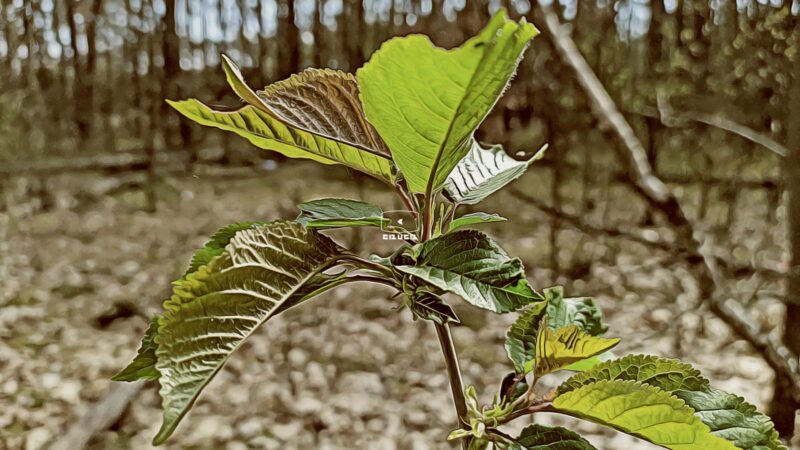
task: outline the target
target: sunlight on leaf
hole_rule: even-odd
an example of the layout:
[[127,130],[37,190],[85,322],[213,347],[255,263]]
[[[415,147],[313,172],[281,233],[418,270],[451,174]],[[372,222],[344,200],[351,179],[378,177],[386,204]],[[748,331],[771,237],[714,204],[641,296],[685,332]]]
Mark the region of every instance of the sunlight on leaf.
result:
[[411,191],[419,193],[437,191],[457,164],[471,150],[473,143],[473,133],[493,107],[515,72],[521,56],[531,39],[538,33],[536,28],[522,20],[518,23],[507,19],[506,11],[500,11],[491,20],[485,29],[456,49],[450,50],[435,47],[426,35],[413,35],[391,39],[383,44],[373,55],[368,63],[357,72],[366,116],[386,142]]

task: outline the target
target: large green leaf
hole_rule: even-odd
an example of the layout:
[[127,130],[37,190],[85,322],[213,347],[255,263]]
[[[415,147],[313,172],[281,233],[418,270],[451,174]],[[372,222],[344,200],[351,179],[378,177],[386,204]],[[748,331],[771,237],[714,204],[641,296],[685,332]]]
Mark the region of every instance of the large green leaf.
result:
[[512,325],[506,334],[505,348],[509,358],[513,362],[516,373],[528,373],[532,371],[536,356],[536,339],[541,321],[545,314],[545,301],[531,306],[520,312],[518,319]]
[[534,156],[527,160],[520,161],[510,157],[500,145],[494,145],[488,148],[481,147],[478,143],[473,141],[472,150],[460,161],[449,175],[445,185],[445,193],[454,203],[465,204],[476,204],[521,176],[531,163],[542,158],[547,147],[542,147]]
[[451,232],[461,227],[477,224],[496,222],[502,222],[507,220],[506,218],[495,214],[489,214],[481,212],[474,213],[466,214],[455,219],[450,222],[448,228],[448,232]]
[[568,326],[554,330],[548,326],[540,326],[536,339],[536,352],[535,373],[537,377],[546,374],[565,368],[575,363],[608,351],[619,343],[620,339],[616,338],[604,338],[590,335],[582,330],[578,325],[573,324]]
[[193,99],[168,103],[187,117],[201,124],[233,132],[247,139],[256,146],[281,153],[289,157],[310,159],[326,164],[342,164],[390,183],[395,181],[395,169],[386,145],[371,125],[366,121],[359,99],[358,84],[352,75],[332,70],[310,69],[267,87],[258,93],[253,92],[244,82],[238,68],[228,58],[223,58],[223,64],[229,84],[248,105],[234,111],[216,110]]
[[537,33],[536,28],[522,20],[518,23],[508,19],[504,10],[495,15],[483,31],[456,49],[448,50],[435,47],[427,36],[417,34],[386,41],[357,74],[366,116],[387,143],[412,192],[432,192],[440,188],[460,159],[468,153],[474,142],[473,133],[492,108],[515,72],[522,54],[529,42]]
[[492,240],[487,235],[475,230],[459,230],[420,244],[417,248],[416,265],[400,265],[395,268],[404,273],[417,277],[438,288],[458,295],[475,306],[499,313],[514,311],[529,304],[542,301],[542,297],[530,287],[525,277],[522,262],[517,258],[511,258]]
[[230,241],[224,252],[205,266],[175,283],[172,297],[164,303],[165,312],[158,322],[156,367],[161,374],[160,379],[164,419],[161,429],[154,440],[155,445],[161,443],[169,437],[181,419],[191,407],[203,389],[228,359],[232,352],[262,324],[281,310],[319,292],[326,285],[318,280],[323,271],[335,263],[344,251],[329,238],[299,224],[281,221],[240,231]]
[[302,211],[296,221],[310,228],[328,228],[374,226],[379,227],[390,222],[383,217],[383,212],[380,207],[362,201],[338,198],[322,198],[298,204],[298,208]]
[[229,242],[237,232],[260,225],[264,225],[266,222],[248,221],[244,221],[228,225],[220,229],[206,242],[204,246],[196,251],[193,256],[185,275],[195,272],[202,266],[207,264],[214,258],[222,253]]
[[157,333],[159,316],[154,316],[151,320],[140,345],[137,354],[132,362],[126,367],[112,378],[113,381],[125,381],[130,382],[150,380],[155,380],[159,378],[160,374],[156,367],[157,358],[156,353],[157,346],[154,340]]
[[510,450],[598,450],[578,434],[574,432],[561,427],[550,427],[536,424],[525,427],[520,434],[511,444],[508,448]]
[[678,450],[736,450],[735,445],[714,435],[711,431],[682,400],[656,387],[631,381],[614,380],[612,381],[599,381],[559,395],[554,399],[552,406],[560,412],[611,427],[669,449]]
[[602,314],[599,308],[595,304],[593,299],[588,297],[570,298],[565,299],[563,295],[563,288],[560,286],[544,289],[544,294],[548,304],[547,311],[548,325],[555,329],[567,326],[573,324],[577,325],[583,330],[593,336],[597,336],[602,334],[609,328],[602,320]]
[[558,389],[559,394],[576,390],[582,386],[600,381],[617,380],[634,381],[656,387],[668,392],[684,400],[688,406],[694,409],[698,417],[717,435],[733,442],[738,447],[745,450],[774,450],[784,448],[780,442],[771,420],[766,416],[758,412],[754,406],[747,403],[740,397],[710,387],[709,382],[693,367],[677,360],[645,355],[631,355],[602,363],[585,372],[575,375],[563,383]]

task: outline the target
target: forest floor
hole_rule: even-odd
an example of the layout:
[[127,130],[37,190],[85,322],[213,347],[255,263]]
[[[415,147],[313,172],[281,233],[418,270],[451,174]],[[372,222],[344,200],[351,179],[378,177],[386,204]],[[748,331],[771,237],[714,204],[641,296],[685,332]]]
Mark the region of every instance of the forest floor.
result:
[[[51,179],[52,207],[42,212],[31,199],[11,202],[1,238],[5,260],[0,287],[0,450],[37,450],[45,448],[111,387],[110,377],[132,358],[146,325],[145,315],[157,309],[169,292],[170,282],[181,275],[193,250],[220,226],[244,219],[266,220],[297,215],[296,202],[323,196],[360,197],[389,209],[400,209],[394,197],[371,184],[353,188],[344,172],[307,164],[292,164],[275,171],[240,177],[238,172],[169,178],[160,183],[158,211],[152,215],[141,211],[145,196],[137,190],[86,200],[98,179],[68,175]],[[430,324],[412,321],[408,311],[395,312],[390,290],[356,284],[343,287],[270,321],[236,354],[208,388],[164,449],[327,449],[454,449],[444,439],[455,423],[452,402],[434,330]],[[697,284],[682,265],[669,265],[642,246],[625,246],[611,258],[598,258],[560,278],[550,269],[540,269],[549,259],[548,229],[543,216],[500,193],[482,208],[511,217],[510,223],[482,227],[511,253],[523,257],[531,281],[538,289],[562,282],[570,296],[595,294],[611,327],[610,335],[623,337],[618,354],[643,352],[680,357],[698,366],[715,384],[763,407],[771,396],[772,373],[762,359],[705,310],[697,307]],[[509,367],[502,344],[513,315],[495,316],[451,300],[464,323],[453,330],[466,383],[474,385],[487,403]],[[154,382],[142,391],[118,423],[92,440],[90,449],[146,449],[160,424],[160,402]],[[577,427],[601,450],[655,448],[620,434],[540,413],[535,420]],[[378,231],[335,232],[340,241],[386,254],[391,247]],[[767,303],[759,308],[761,321],[768,327],[775,324],[781,308]],[[578,240],[592,252],[605,252],[600,244]],[[535,193],[535,184],[521,180],[516,186]],[[568,232],[561,240],[576,241]]]

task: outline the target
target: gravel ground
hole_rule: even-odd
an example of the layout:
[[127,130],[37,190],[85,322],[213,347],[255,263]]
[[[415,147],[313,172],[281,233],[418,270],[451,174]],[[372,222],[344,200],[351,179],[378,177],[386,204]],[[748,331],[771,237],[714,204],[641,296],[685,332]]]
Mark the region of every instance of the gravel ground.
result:
[[[363,197],[388,209],[400,208],[393,198],[369,183],[358,188],[346,187],[347,173],[307,164],[292,164],[281,171],[240,178],[238,172],[168,179],[160,187],[158,213],[141,213],[142,193],[124,192],[87,201],[100,179],[59,175],[49,182],[54,207],[42,212],[33,200],[13,194],[26,189],[23,181],[8,182],[9,213],[1,217],[0,312],[0,450],[38,450],[57,437],[110,388],[109,378],[133,356],[146,325],[144,314],[157,308],[192,253],[216,228],[237,220],[294,217],[296,201],[323,196]],[[444,439],[455,421],[444,367],[432,327],[393,310],[390,290],[356,284],[343,287],[269,322],[232,358],[163,449],[253,449],[449,449]],[[610,255],[604,242],[592,242],[571,231],[560,233],[565,246],[578,242],[590,260],[578,278],[565,270],[561,279],[550,269],[538,269],[549,259],[549,234],[539,214],[521,210],[516,200],[501,194],[484,208],[513,218],[510,227],[483,227],[513,253],[523,257],[533,284],[540,289],[561,282],[572,295],[594,294],[605,311],[613,334],[624,338],[616,353],[644,352],[681,357],[697,366],[721,388],[736,392],[761,407],[770,399],[772,374],[764,362],[697,303],[695,281],[681,264],[665,264],[663,256],[635,244],[624,245]],[[504,333],[514,316],[492,316],[451,299],[464,323],[453,330],[466,382],[476,386],[488,402],[500,377],[510,369],[502,347]],[[154,384],[145,388],[117,424],[91,441],[91,449],[147,449],[160,423],[159,401]],[[583,424],[576,424],[599,449],[654,448],[631,438]],[[337,233],[339,241],[385,252],[390,248],[377,232]],[[757,298],[752,306],[765,326],[775,326],[782,309],[774,302]],[[536,421],[565,424],[567,419],[539,414]],[[524,179],[517,187],[535,186]]]

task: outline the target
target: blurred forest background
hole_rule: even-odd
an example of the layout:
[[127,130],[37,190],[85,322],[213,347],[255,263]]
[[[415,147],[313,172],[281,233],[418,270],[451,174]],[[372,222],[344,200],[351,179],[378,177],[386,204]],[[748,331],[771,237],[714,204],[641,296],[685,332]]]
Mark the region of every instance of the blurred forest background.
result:
[[[800,0],[568,0],[542,4],[513,0],[0,0],[0,413],[0,449],[147,449],[160,415],[154,386],[113,385],[107,379],[133,355],[147,318],[182,272],[191,250],[217,228],[233,221],[293,217],[296,202],[319,196],[359,197],[401,209],[370,181],[346,170],[293,161],[250,147],[244,140],[183,121],[162,99],[194,97],[213,104],[237,105],[219,65],[221,51],[239,63],[252,86],[265,85],[308,67],[330,67],[354,72],[386,38],[413,32],[425,32],[440,46],[453,47],[478,31],[499,7],[541,28],[508,92],[481,129],[481,140],[503,143],[510,153],[530,152],[549,142],[548,154],[508,191],[490,198],[480,209],[512,218],[509,227],[484,227],[524,260],[535,287],[563,284],[569,294],[597,296],[616,335],[624,337],[620,352],[647,352],[682,358],[700,366],[714,382],[768,411],[788,443],[792,440],[800,406],[800,271],[793,270],[800,256]],[[450,448],[443,440],[453,423],[442,363],[430,328],[394,312],[381,287],[336,293],[272,321],[215,382],[167,447],[199,449],[340,448],[403,449]],[[501,342],[510,317],[493,318],[458,305],[464,324],[454,330],[467,381],[489,395],[506,369]],[[649,448],[592,427],[585,429],[599,448]],[[338,235],[364,250],[380,246],[379,235],[359,230]]]

